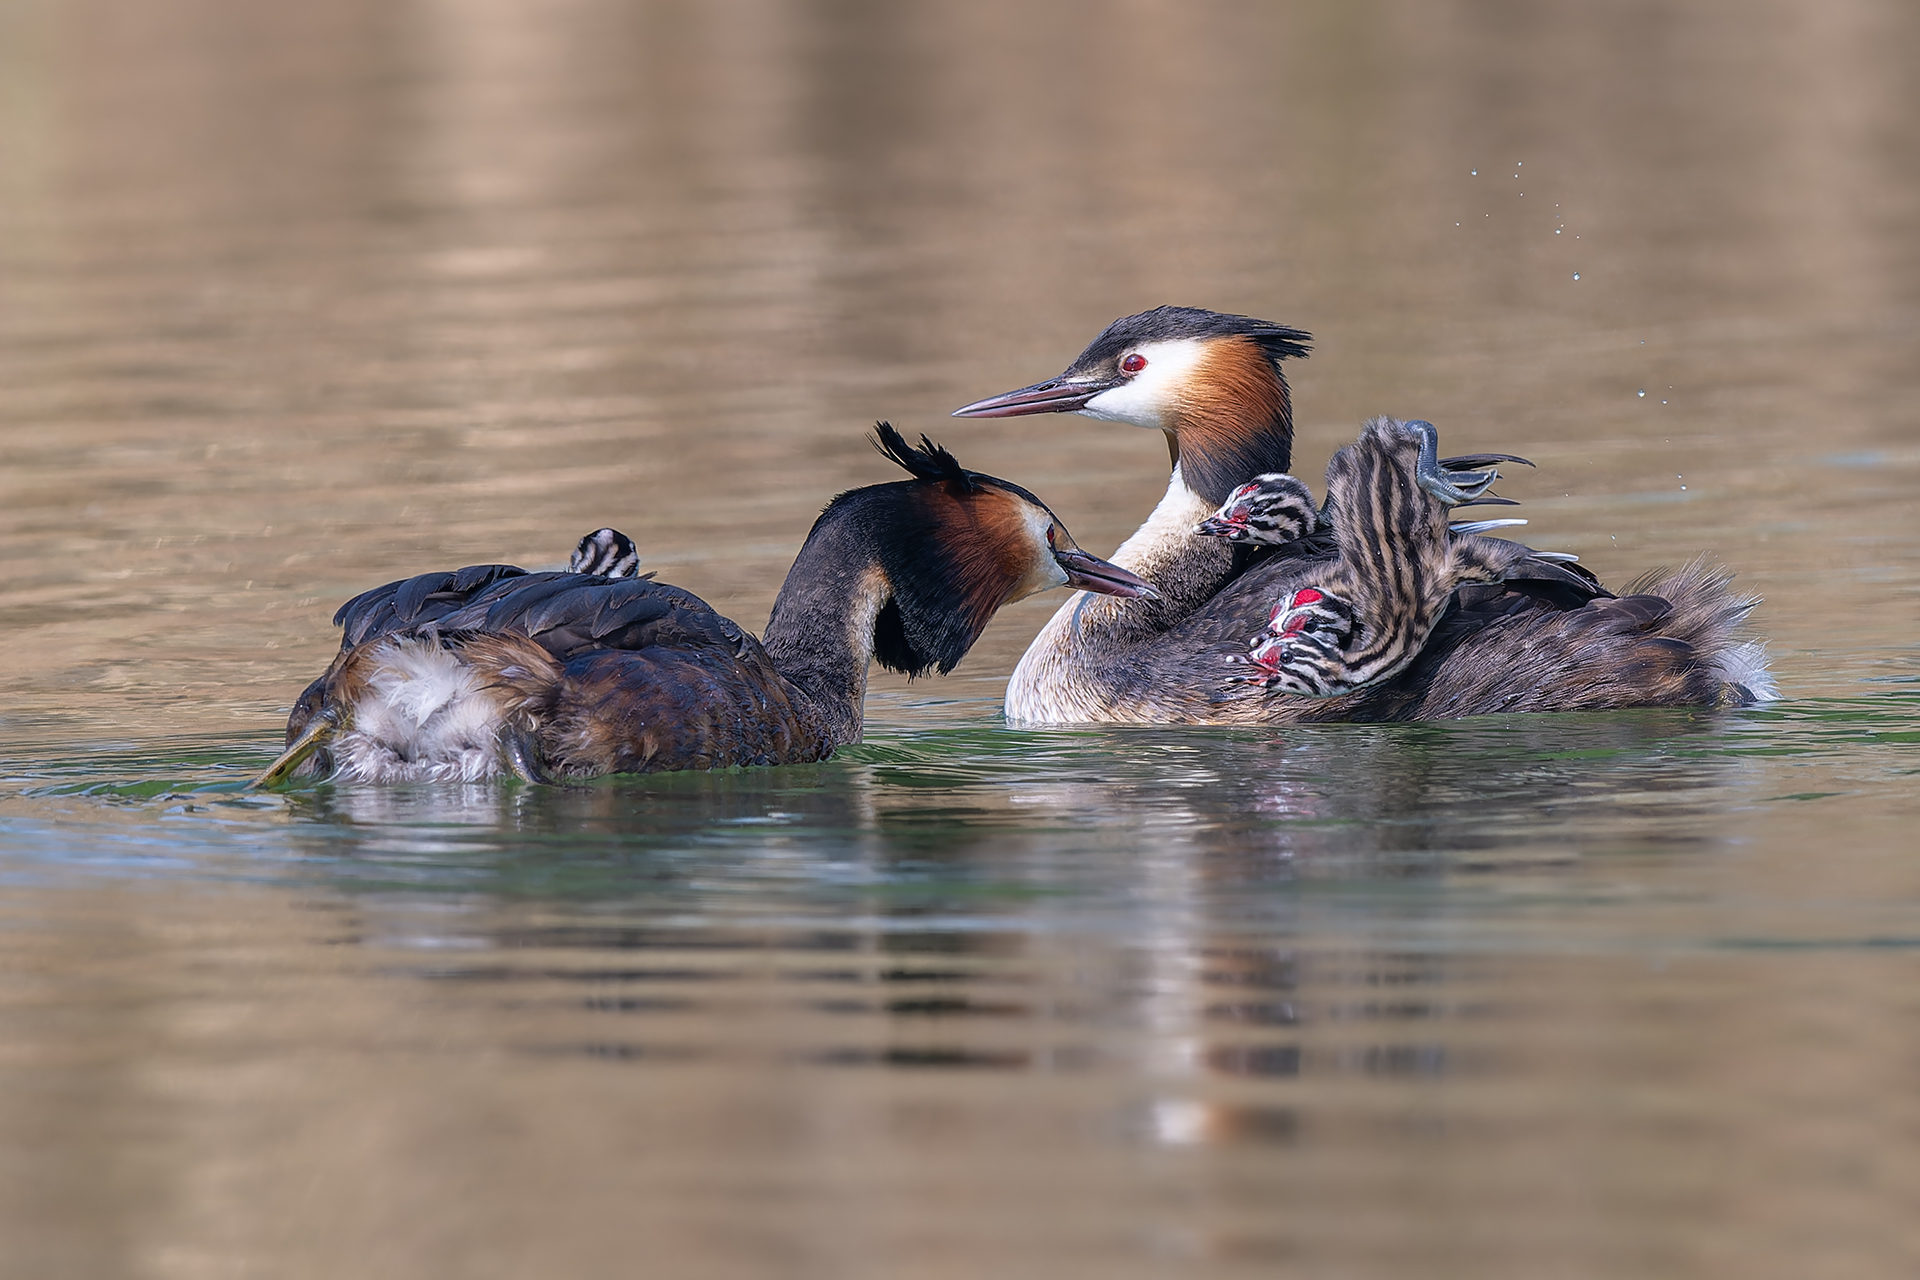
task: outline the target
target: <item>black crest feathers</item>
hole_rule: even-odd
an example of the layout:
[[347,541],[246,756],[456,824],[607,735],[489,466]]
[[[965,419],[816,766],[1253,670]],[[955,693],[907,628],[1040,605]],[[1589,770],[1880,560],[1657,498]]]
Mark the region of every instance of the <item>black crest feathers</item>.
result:
[[1155,340],[1190,338],[1244,338],[1257,344],[1271,361],[1306,357],[1311,350],[1311,335],[1303,330],[1247,316],[1215,312],[1203,309],[1168,305],[1113,321],[1077,358],[1072,369],[1085,369],[1100,366],[1139,344]]
[[918,479],[949,481],[970,492],[980,487],[974,475],[963,468],[949,451],[922,434],[920,448],[915,448],[889,423],[883,420],[876,422],[876,434],[870,438],[878,451]]

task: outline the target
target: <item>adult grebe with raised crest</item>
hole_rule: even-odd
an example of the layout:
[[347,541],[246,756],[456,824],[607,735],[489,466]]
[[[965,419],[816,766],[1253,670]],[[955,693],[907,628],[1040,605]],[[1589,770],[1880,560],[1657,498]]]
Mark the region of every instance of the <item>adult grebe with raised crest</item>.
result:
[[[912,675],[953,669],[1001,606],[1052,586],[1147,598],[1153,588],[1135,575],[1081,551],[1043,502],[1018,485],[962,468],[952,454],[924,439],[917,449],[883,422],[875,444],[912,478],[853,490],[836,497],[814,524],[779,593],[762,641],[683,590],[640,577],[570,572],[532,573],[507,565],[481,565],[389,583],[346,603],[335,618],[344,627],[341,654],[298,702],[288,725],[289,748],[257,781],[328,774],[352,781],[474,780],[512,773],[533,780],[815,761],[860,738],[869,661]],[[584,539],[573,563],[632,572],[630,540],[607,529]]]

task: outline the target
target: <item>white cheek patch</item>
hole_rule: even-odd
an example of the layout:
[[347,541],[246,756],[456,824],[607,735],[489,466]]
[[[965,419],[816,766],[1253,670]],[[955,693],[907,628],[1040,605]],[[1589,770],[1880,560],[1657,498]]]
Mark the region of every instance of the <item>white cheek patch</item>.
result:
[[1079,411],[1082,415],[1164,431],[1182,404],[1192,376],[1204,357],[1206,344],[1198,339],[1174,339],[1143,344],[1135,352],[1147,360],[1146,368],[1122,385],[1096,395]]
[[1015,600],[1063,585],[1068,581],[1068,575],[1051,553],[1046,535],[1054,522],[1049,514],[1030,505],[1024,513],[1031,545],[1037,549],[1035,561],[1009,601]]
[[1051,556],[1047,556],[1042,564],[1037,564],[1027,580],[1021,584],[1016,593],[1009,602],[1068,584],[1069,578],[1064,568]]

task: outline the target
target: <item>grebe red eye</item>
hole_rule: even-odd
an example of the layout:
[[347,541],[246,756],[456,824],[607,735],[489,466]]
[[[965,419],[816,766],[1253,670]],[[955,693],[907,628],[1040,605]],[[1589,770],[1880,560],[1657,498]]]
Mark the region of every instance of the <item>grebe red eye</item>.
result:
[[1145,357],[1136,353],[1129,355],[1121,361],[1120,366],[1121,371],[1128,374],[1136,374],[1145,368],[1148,362]]

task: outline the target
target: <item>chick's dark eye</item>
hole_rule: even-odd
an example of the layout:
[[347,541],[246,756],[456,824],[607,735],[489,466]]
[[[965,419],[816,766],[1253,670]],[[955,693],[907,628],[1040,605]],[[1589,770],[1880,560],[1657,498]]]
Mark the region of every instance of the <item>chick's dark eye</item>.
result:
[[1136,374],[1145,368],[1148,362],[1145,357],[1136,353],[1129,355],[1122,360],[1119,366],[1122,372],[1129,374]]
[[1047,540],[1050,550],[1057,550],[1056,531],[1054,527],[1050,526],[1047,531]]

